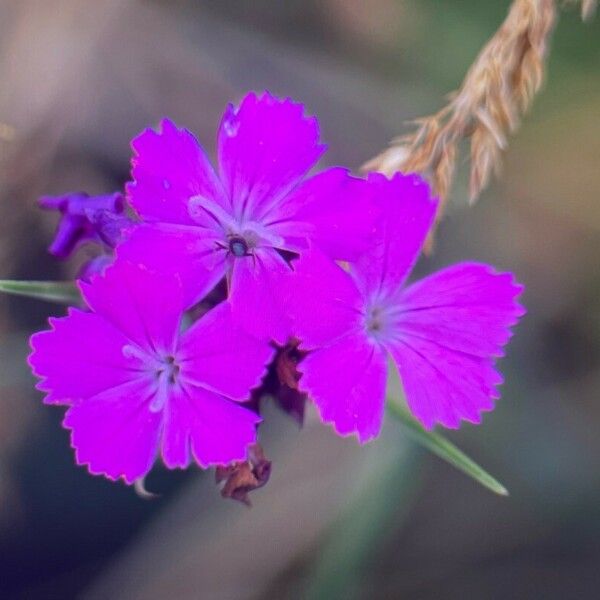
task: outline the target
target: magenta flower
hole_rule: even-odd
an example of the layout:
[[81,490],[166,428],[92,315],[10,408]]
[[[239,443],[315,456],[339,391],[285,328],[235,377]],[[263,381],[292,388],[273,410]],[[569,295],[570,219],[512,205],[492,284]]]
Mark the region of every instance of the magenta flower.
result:
[[248,446],[256,441],[256,426],[261,417],[239,404],[249,397],[250,389],[259,383],[274,350],[232,326],[229,303],[221,303],[181,334],[182,286],[176,277],[160,275],[118,260],[102,277],[96,277],[91,284],[79,283],[90,312],[71,308],[67,317],[49,319],[52,329],[32,335],[29,363],[41,381],[37,388],[47,393],[45,403],[68,405],[64,426],[69,429],[78,464],[87,465],[90,472],[131,483],[149,471],[159,451],[167,468],[184,468],[194,459],[202,468],[245,459]]
[[498,274],[488,264],[462,263],[443,270],[407,287],[402,286],[417,258],[434,216],[437,204],[430,199],[428,187],[416,176],[397,175],[391,180],[374,173],[367,182],[383,205],[384,217],[378,243],[352,266],[350,275],[314,251],[297,261],[295,294],[288,300],[295,317],[295,332],[304,350],[312,350],[297,367],[302,374],[299,385],[314,401],[324,422],[332,423],[337,432],[343,435],[356,433],[362,443],[379,434],[384,410],[388,356],[396,364],[408,405],[414,416],[429,430],[437,423],[452,428],[458,427],[461,420],[480,423],[482,411],[492,410],[502,378],[494,367],[494,359],[502,355],[502,348],[510,338],[510,328],[525,311],[514,299],[522,290],[510,274]]
[[90,196],[85,193],[72,193],[59,196],[48,196],[40,198],[39,203],[42,208],[50,210],[58,210],[62,215],[53,241],[48,250],[52,254],[59,258],[67,258],[81,244],[89,241],[99,243],[113,249],[120,240],[123,229],[132,223],[124,214],[125,206],[123,197],[120,193],[98,196]]
[[[312,244],[334,259],[355,260],[368,247],[376,216],[374,208],[364,196],[362,182],[340,168],[332,168],[305,180],[306,175],[326,149],[319,142],[317,119],[304,117],[302,105],[276,98],[267,93],[259,97],[252,93],[244,98],[237,110],[229,106],[222,120],[218,134],[219,175],[215,172],[201,147],[191,133],[164,119],[158,131],[146,130],[133,141],[133,181],[127,188],[130,202],[144,222],[118,250],[118,255],[134,262],[146,264],[161,271],[180,273],[184,284],[185,304],[189,305],[201,299],[223,276],[227,276],[230,300],[236,316],[246,328],[258,335],[284,342],[287,336],[285,311],[278,294],[282,282],[290,273],[289,254],[302,254]],[[151,247],[155,249],[149,259],[147,250]]]

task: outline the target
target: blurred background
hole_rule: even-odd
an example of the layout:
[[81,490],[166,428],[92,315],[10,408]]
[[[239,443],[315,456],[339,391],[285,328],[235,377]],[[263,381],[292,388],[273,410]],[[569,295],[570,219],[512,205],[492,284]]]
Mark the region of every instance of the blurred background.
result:
[[[463,475],[411,444],[401,426],[389,420],[381,438],[365,447],[338,438],[310,413],[303,429],[272,407],[262,443],[274,466],[270,483],[252,495],[253,509],[220,497],[213,473],[152,471],[146,486],[160,496],[144,501],[131,488],[92,476],[74,464],[60,409],[42,406],[25,363],[28,336],[61,307],[23,298],[0,297],[0,594],[3,598],[184,599],[409,598],[427,599],[597,598],[600,581],[600,116],[600,18],[583,25],[575,10],[563,12],[553,41],[547,85],[509,147],[502,177],[468,209],[465,172],[454,187],[451,212],[441,225],[434,254],[419,261],[417,276],[462,259],[483,260],[514,272],[527,287],[524,301],[529,311],[500,366],[506,375],[502,399],[480,428],[466,426],[449,436],[510,488],[510,498],[495,497]],[[36,208],[38,196],[74,190],[102,193],[119,189],[128,178],[129,139],[165,114],[194,131],[211,154],[221,111],[251,88],[291,96],[318,116],[329,150],[323,164],[344,164],[356,169],[403,129],[403,122],[438,109],[507,12],[508,0],[100,0],[1,0],[0,11],[0,278],[59,279],[74,276],[79,262],[58,263],[46,253],[57,218]]]

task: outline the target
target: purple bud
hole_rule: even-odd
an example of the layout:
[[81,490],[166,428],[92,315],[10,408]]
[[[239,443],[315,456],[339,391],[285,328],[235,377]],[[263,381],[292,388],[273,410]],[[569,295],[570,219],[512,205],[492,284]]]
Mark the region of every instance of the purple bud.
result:
[[85,193],[72,193],[67,195],[42,197],[39,201],[41,208],[49,210],[58,210],[62,215],[53,241],[49,248],[49,252],[59,258],[67,258],[81,244],[87,241],[103,244],[112,249],[120,240],[122,231],[133,222],[124,214],[125,206],[123,195],[119,193],[99,196],[90,196]]
[[78,279],[89,282],[92,278],[94,276],[103,274],[107,267],[113,263],[114,257],[109,254],[101,254],[84,263],[78,273]]

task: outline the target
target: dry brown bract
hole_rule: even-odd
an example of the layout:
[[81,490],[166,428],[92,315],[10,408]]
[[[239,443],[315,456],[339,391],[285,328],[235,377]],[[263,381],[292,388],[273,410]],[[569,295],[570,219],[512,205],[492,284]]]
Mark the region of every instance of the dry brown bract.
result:
[[557,8],[554,0],[514,0],[503,24],[485,46],[468,72],[459,90],[451,95],[449,102],[439,113],[416,120],[417,129],[412,133],[394,140],[388,149],[365,165],[363,169],[381,171],[388,174],[398,171],[421,173],[428,178],[441,201],[437,219],[441,217],[455,173],[460,141],[467,138],[470,142],[470,197],[473,202],[487,184],[492,173],[498,170],[502,151],[506,148],[508,134],[515,131],[523,114],[542,84],[549,40],[556,20]]
[[[596,11],[598,2],[595,0],[580,0],[581,6],[581,12],[583,20],[588,20],[592,18]],[[579,0],[574,0],[575,2],[579,2]]]
[[268,482],[271,471],[271,461],[267,460],[260,444],[253,444],[248,449],[248,456],[246,461],[235,462],[227,466],[217,467],[215,471],[215,479],[217,484],[224,482],[221,492],[222,497],[237,500],[249,506],[252,506],[248,496],[250,492],[263,486]]

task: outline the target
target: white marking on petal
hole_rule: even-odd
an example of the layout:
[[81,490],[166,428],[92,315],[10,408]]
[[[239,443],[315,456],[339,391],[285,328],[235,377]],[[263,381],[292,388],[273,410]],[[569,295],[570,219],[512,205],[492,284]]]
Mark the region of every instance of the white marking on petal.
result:
[[188,204],[188,213],[192,219],[203,224],[206,213],[208,213],[220,223],[224,231],[233,232],[236,228],[236,224],[233,218],[215,201],[200,195],[190,197]]

